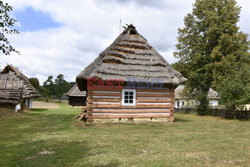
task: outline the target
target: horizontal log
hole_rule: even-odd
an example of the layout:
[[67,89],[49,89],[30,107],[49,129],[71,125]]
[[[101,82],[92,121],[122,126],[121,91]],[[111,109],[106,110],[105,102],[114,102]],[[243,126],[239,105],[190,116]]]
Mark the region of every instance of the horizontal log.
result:
[[149,92],[162,93],[171,93],[171,90],[167,89],[136,89],[136,92]]
[[137,95],[135,96],[140,97],[171,97],[171,94],[159,94],[147,93],[143,93],[137,92]]
[[[165,93],[170,93],[171,91],[171,89],[167,89],[165,88],[163,89],[136,89],[137,92],[157,92],[162,93],[160,92]],[[119,92],[123,90],[121,89],[109,89],[104,88],[100,89],[88,89],[89,93],[93,92],[94,91],[110,91]],[[125,87],[124,89],[126,89]]]
[[100,90],[102,91],[93,91],[92,94],[95,93],[122,93],[119,91],[114,91],[116,90],[112,91]]
[[159,110],[156,109],[152,110],[93,110],[92,113],[169,113],[171,112],[170,109],[163,110]]
[[[171,101],[171,99],[137,99],[136,102],[139,103],[170,103]],[[92,101],[95,102],[119,102],[122,100],[119,98],[93,98]]]
[[92,116],[92,110],[88,109],[87,110],[87,114],[90,116]]
[[119,96],[119,98],[121,93],[92,93],[91,96],[117,96],[115,97]]
[[166,109],[164,108],[170,108],[170,104],[138,104],[135,106],[122,106],[119,104],[107,104],[109,103],[105,104],[95,103],[96,104],[92,104],[87,107],[89,107],[93,109],[125,109],[129,108],[134,109],[153,109],[151,108],[155,109],[160,108]]
[[119,98],[93,98],[92,101],[95,102],[119,102],[122,100]]
[[168,118],[171,116],[168,114],[141,114],[139,115],[96,115],[90,116],[94,119],[108,119],[123,118]]
[[111,89],[108,87],[101,87],[103,88],[92,89],[88,89],[88,90],[93,92],[94,91],[120,91],[123,89],[117,89],[115,88]]
[[171,99],[137,99],[136,102],[139,103],[167,103],[171,102]]

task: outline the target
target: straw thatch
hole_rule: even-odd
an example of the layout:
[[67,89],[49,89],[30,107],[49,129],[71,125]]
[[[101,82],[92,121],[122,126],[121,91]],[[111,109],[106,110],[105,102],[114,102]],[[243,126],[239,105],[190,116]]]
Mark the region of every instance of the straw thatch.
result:
[[80,91],[76,84],[66,93],[66,97],[67,96],[71,97],[69,96],[78,97],[85,97],[86,95],[86,91]]
[[[175,99],[182,99],[187,98],[187,97],[183,95],[183,90],[184,92],[185,86],[183,85],[179,85],[175,90]],[[218,92],[217,92],[211,88],[210,87],[207,97],[209,99],[218,99],[220,98],[218,94]]]
[[21,89],[14,90],[8,89],[0,89],[0,103],[4,103],[17,104],[20,102],[21,96]]
[[127,77],[134,77],[138,79],[145,79],[149,80],[156,79],[161,79],[164,84],[173,84],[177,85],[187,80],[179,72],[175,71],[159,53],[151,46],[143,36],[139,34],[133,25],[129,25],[118,37],[111,45],[107,48],[88,66],[77,76],[76,81],[80,90],[86,90],[86,77],[96,77],[104,80],[111,79],[119,79],[126,80]]
[[7,65],[2,71],[0,74],[0,103],[8,103],[15,104],[19,103],[22,98],[33,98],[40,97],[40,95],[38,92],[32,85],[28,80],[26,76],[22,74],[19,70],[11,65]]

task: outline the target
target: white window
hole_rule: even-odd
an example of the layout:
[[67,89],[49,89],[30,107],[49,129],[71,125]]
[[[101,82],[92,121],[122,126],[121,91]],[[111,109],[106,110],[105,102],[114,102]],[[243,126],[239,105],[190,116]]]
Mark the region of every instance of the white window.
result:
[[123,89],[122,92],[122,105],[125,106],[135,106],[136,102],[135,104],[136,96],[136,90],[130,89]]
[[178,102],[177,100],[177,108],[179,108],[180,104],[179,100]]

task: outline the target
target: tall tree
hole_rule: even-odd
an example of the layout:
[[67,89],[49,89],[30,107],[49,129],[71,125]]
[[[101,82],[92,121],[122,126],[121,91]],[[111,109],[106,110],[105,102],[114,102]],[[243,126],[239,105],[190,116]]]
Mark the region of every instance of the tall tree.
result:
[[29,78],[29,82],[35,87],[33,88],[36,88],[41,95],[44,95],[46,91],[45,90],[41,85],[40,87],[39,79],[35,77],[31,77],[33,78]]
[[[234,111],[241,106],[245,104],[249,104],[250,102],[250,57],[249,53],[243,52],[242,53],[238,53],[242,56],[234,55],[234,53],[223,56],[222,60],[220,62],[216,62],[215,66],[214,75],[213,74],[214,79],[213,83],[215,88],[220,92],[221,100],[226,106],[229,112]],[[244,52],[245,49],[240,50]]]
[[55,80],[55,81],[54,85],[55,83],[56,94],[56,98],[60,99],[63,94],[67,92],[65,91],[68,91],[67,86],[68,88],[68,84],[66,80],[65,80],[63,75],[61,74],[59,74]]
[[0,34],[0,50],[1,50],[3,54],[9,55],[12,52],[17,52],[13,46],[10,43],[7,37],[10,34],[17,34],[19,33],[18,30],[10,28],[18,21],[9,16],[9,11],[10,13],[13,9],[11,5],[10,7],[8,3],[5,3],[0,0],[0,29],[1,27]]
[[49,76],[46,81],[43,82],[43,86],[41,88],[41,93],[43,96],[53,98],[60,99],[64,93],[68,92],[74,85],[76,83],[72,82],[68,82],[64,79],[64,75],[60,74],[54,79],[53,80],[53,76]]
[[44,91],[43,95],[47,97],[54,97],[55,95],[55,90],[54,85],[53,76],[48,76],[47,80],[43,82],[43,85]]
[[[240,32],[237,23],[239,20],[240,9],[235,0],[196,0],[192,12],[187,15],[184,20],[185,27],[179,29],[178,43],[176,46],[177,50],[174,54],[176,58],[179,58],[178,69],[185,69],[185,73],[188,80],[186,84],[187,91],[199,101],[198,112],[200,115],[206,114],[208,107],[207,95],[210,87],[214,87],[220,90],[216,85],[222,82],[219,77],[226,78],[229,76],[218,71],[223,66],[223,61],[232,57],[234,57],[230,60],[239,61],[243,55],[246,55],[247,49],[247,34]],[[189,73],[186,73],[187,69]],[[196,92],[193,94],[190,92]]]

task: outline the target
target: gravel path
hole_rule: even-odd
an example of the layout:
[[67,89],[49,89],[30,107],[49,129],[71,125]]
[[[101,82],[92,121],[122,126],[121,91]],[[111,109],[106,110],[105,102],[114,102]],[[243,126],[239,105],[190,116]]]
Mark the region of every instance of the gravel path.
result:
[[32,108],[41,108],[52,109],[59,108],[59,106],[57,104],[53,103],[49,103],[41,101],[33,101],[32,104]]

